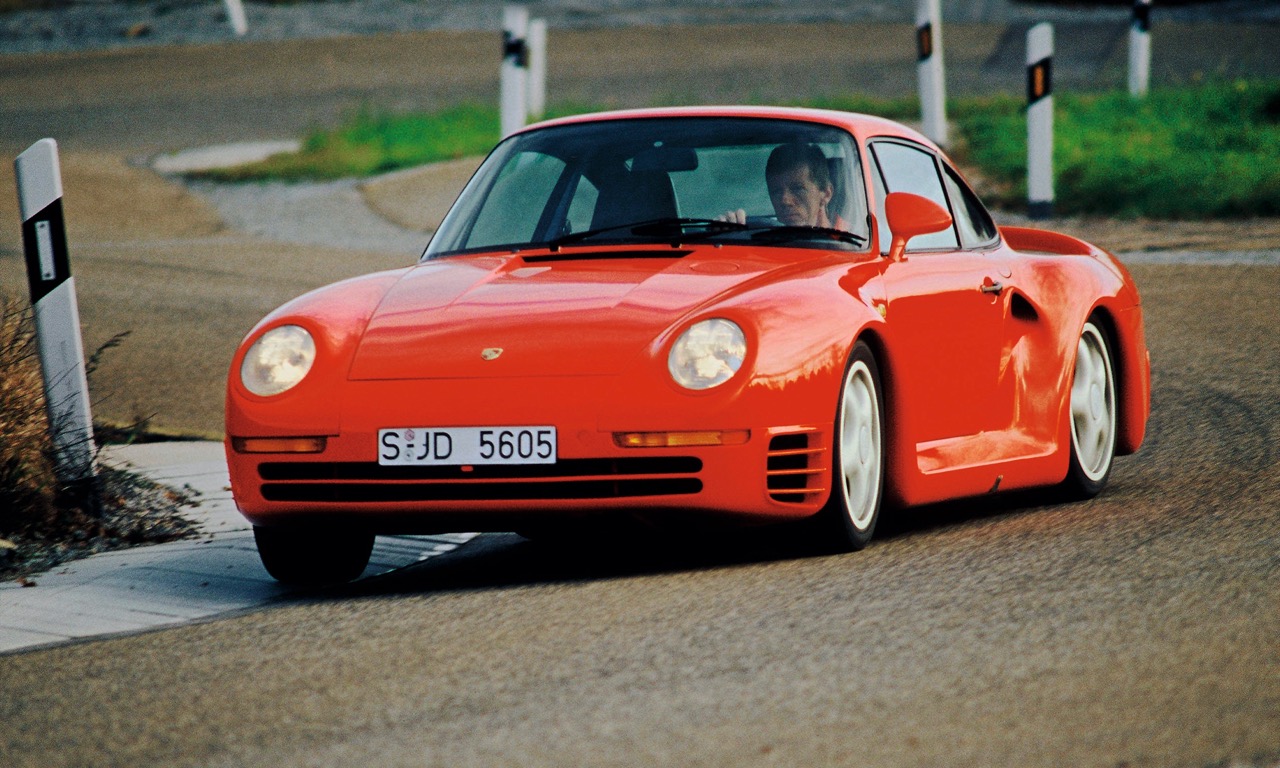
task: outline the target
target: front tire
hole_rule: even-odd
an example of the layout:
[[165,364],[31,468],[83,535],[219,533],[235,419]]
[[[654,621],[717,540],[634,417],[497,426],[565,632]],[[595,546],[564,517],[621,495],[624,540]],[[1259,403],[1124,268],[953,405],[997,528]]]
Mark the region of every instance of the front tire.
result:
[[1071,446],[1069,471],[1062,489],[1068,497],[1078,499],[1090,498],[1098,494],[1108,481],[1114,461],[1117,426],[1117,400],[1111,353],[1106,334],[1091,320],[1084,325],[1078,345],[1070,395]]
[[255,539],[262,563],[271,576],[282,583],[297,586],[317,587],[347,583],[360,576],[368,565],[375,538],[373,534],[346,530],[303,530],[292,528],[254,526]]
[[879,515],[883,493],[885,466],[884,411],[882,390],[876,360],[869,346],[860,340],[852,351],[841,386],[834,425],[832,488],[828,504],[820,514],[825,521],[829,540],[842,551],[860,550],[870,542]]

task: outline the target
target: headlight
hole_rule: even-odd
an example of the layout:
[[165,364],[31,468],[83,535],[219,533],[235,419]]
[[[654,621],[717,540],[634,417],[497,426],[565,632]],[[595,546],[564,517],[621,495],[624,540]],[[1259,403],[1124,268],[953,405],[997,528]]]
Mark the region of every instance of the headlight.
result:
[[316,351],[314,340],[308,330],[296,325],[286,325],[268,331],[255,341],[246,354],[241,367],[240,376],[245,387],[255,395],[268,396],[279,394],[297,385],[307,374],[314,363]]
[[681,335],[672,347],[668,360],[668,369],[674,381],[683,387],[694,390],[705,390],[719,385],[730,379],[740,368],[747,352],[746,338],[741,328],[731,321],[718,318],[699,322],[692,326]]

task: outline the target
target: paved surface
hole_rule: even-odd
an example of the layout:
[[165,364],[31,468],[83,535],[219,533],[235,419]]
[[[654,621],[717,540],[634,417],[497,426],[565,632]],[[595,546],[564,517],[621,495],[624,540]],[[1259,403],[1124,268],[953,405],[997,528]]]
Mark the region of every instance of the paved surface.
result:
[[[188,486],[197,493],[200,504],[189,516],[200,523],[200,538],[101,554],[67,564],[32,578],[35,587],[24,587],[14,582],[0,582],[0,653],[177,625],[286,600],[299,594],[273,581],[260,564],[250,527],[236,510],[231,494],[222,445],[214,442],[156,443],[106,449],[107,462],[135,468],[156,481],[180,488]],[[471,539],[470,533],[425,537],[379,536],[364,579],[453,550]]]
[[637,548],[617,541],[571,547],[486,535],[452,552],[356,585],[275,602],[272,607],[153,632],[15,653],[0,658],[0,747],[7,768],[78,766],[527,766],[786,766],[1182,768],[1275,768],[1280,765],[1280,405],[1279,266],[1148,264],[1133,267],[1144,298],[1154,370],[1154,414],[1143,451],[1119,461],[1107,491],[1086,503],[1046,505],[1034,500],[985,499],[887,518],[884,533],[863,553],[821,555],[770,535]]
[[[1144,451],[1120,462],[1108,492],[1082,505],[970,502],[893,520],[871,549],[830,558],[766,537],[637,550],[617,542],[572,549],[496,535],[340,590],[289,594],[267,581],[225,499],[215,445],[181,462],[170,447],[137,462],[175,480],[196,479],[227,527],[201,540],[96,558],[38,578],[37,588],[0,588],[0,617],[10,604],[30,606],[18,643],[53,644],[0,657],[0,754],[7,766],[684,765],[1089,766],[1280,767],[1280,553],[1275,510],[1280,506],[1278,272],[1264,231],[1239,253],[1206,265],[1202,233],[1152,224],[1112,231],[1115,251],[1139,235],[1185,252],[1133,266],[1146,303],[1155,373],[1155,415]],[[494,90],[486,79],[455,81],[447,62],[433,74],[398,56],[411,44],[428,56],[491,57],[493,35],[402,37],[392,41],[5,59],[0,78],[0,145],[18,144],[52,123],[68,128],[68,190],[88,336],[136,330],[119,353],[115,412],[157,412],[170,424],[218,430],[224,355],[260,313],[306,287],[404,259],[403,254],[296,245],[238,233],[201,197],[121,160],[226,140],[292,137],[311,120],[374,95],[413,104]],[[689,35],[628,33],[610,50],[585,31],[562,69],[564,91],[649,98],[655,93],[776,93],[781,84],[823,90],[882,77],[887,89],[910,60],[847,66],[801,49],[797,62],[743,79],[751,59],[703,61],[714,35],[758,41],[759,54],[800,48],[816,29],[798,26],[752,39],[740,27]],[[1187,50],[1232,63],[1257,54],[1242,35],[1223,48],[1220,36]],[[997,61],[1003,34],[977,28],[972,56]],[[0,284],[16,262],[11,240],[0,240]],[[400,564],[441,547],[406,543]],[[134,632],[157,622],[178,624],[166,632]],[[104,631],[116,635],[96,642],[66,642]]]

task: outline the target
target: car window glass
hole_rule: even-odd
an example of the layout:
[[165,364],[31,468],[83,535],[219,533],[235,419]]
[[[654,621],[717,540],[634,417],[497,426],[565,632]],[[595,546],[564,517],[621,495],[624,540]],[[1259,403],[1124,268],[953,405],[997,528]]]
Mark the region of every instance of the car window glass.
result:
[[[884,141],[873,144],[873,150],[888,193],[905,192],[922,196],[936,203],[945,209],[949,208],[933,154],[900,143]],[[915,237],[908,244],[908,251],[955,249],[958,245],[954,227],[942,231]]]
[[534,216],[511,216],[508,211],[527,209],[531,201],[545,201],[551,199],[551,194],[565,167],[564,160],[538,152],[519,152],[503,166],[488,195],[490,203],[480,210],[466,241],[466,247],[474,248],[483,246],[525,242],[533,238],[538,218]]
[[952,210],[963,248],[976,248],[990,245],[996,241],[997,229],[986,209],[954,170],[944,164],[944,179],[949,197],[953,203]]
[[562,231],[565,234],[584,231],[588,229],[599,198],[599,190],[590,180],[583,176],[578,178],[576,188],[570,203],[566,217],[566,225]]
[[772,144],[705,148],[697,152],[698,166],[696,170],[672,172],[671,180],[684,214],[691,217],[714,218],[730,207],[741,207],[751,216],[772,216],[772,209],[767,190],[762,181],[765,177],[765,166]]
[[[500,144],[479,169],[434,235],[423,258],[494,248],[539,247],[571,235],[586,235],[570,244],[646,243],[670,240],[670,228],[634,228],[627,225],[681,218],[707,221],[743,209],[749,220],[746,227],[698,230],[696,222],[685,229],[700,241],[758,246],[864,250],[869,237],[862,163],[852,136],[842,128],[810,122],[764,118],[695,118],[624,119],[565,124],[519,133]],[[770,184],[790,173],[793,188],[800,168],[808,196],[799,203],[770,193]],[[825,226],[857,236],[843,239],[820,231]],[[786,202],[786,222],[775,207]]]
[[891,236],[887,224],[887,218],[885,210],[885,200],[887,193],[884,187],[883,179],[877,164],[873,163],[870,175],[872,177],[873,193],[876,207],[875,220],[876,235],[882,255],[886,255],[890,252]]

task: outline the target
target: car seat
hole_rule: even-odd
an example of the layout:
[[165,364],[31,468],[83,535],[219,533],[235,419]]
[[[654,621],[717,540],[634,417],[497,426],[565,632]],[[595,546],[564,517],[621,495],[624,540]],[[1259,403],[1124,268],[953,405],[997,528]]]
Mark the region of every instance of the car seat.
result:
[[679,216],[674,190],[668,174],[662,171],[629,171],[619,175],[601,187],[591,223],[592,230]]

